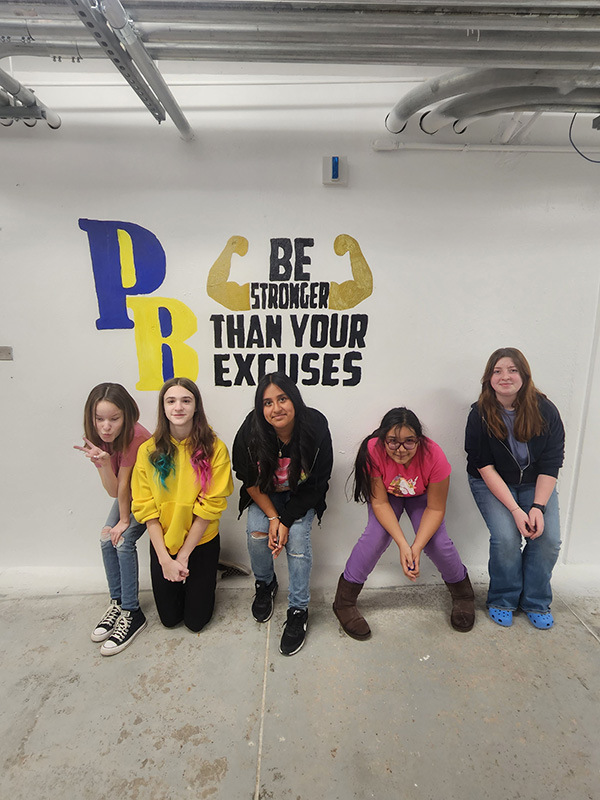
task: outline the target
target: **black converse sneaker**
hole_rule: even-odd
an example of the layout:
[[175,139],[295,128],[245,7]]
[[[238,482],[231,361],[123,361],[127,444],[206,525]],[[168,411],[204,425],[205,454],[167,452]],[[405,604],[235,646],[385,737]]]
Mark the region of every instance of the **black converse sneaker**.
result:
[[274,576],[272,581],[268,584],[264,581],[256,580],[255,585],[256,592],[254,600],[252,604],[252,613],[255,620],[262,623],[266,622],[272,617],[274,605],[273,601],[277,593],[278,587],[276,576]]
[[121,614],[120,600],[112,599],[110,605],[102,618],[97,624],[91,635],[92,642],[101,642],[110,637]]
[[102,646],[100,651],[103,656],[110,656],[119,652],[129,646],[135,637],[147,627],[147,622],[145,616],[139,608],[137,611],[122,610],[121,615],[112,635]]
[[293,655],[299,651],[304,644],[307,626],[308,616],[308,610],[293,607],[289,607],[287,613],[287,619],[284,628],[279,649],[281,654],[288,656]]

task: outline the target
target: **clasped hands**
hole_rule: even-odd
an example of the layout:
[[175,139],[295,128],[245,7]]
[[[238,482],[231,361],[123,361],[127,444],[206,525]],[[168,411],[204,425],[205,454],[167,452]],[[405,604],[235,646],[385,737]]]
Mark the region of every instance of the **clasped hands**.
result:
[[420,571],[420,555],[421,551],[413,545],[413,549],[405,542],[404,544],[399,546],[400,552],[400,562],[404,573],[413,583],[419,577]]
[[268,546],[272,553],[274,559],[277,558],[281,551],[288,541],[289,528],[281,523],[279,518],[277,517],[269,522]]
[[515,523],[521,535],[526,538],[533,540],[540,537],[544,530],[544,517],[542,511],[537,508],[531,508],[528,515],[521,507],[516,507],[512,512]]
[[188,561],[188,556],[181,556],[178,554],[176,558],[169,558],[162,566],[163,575],[166,580],[172,582],[183,582],[189,576]]

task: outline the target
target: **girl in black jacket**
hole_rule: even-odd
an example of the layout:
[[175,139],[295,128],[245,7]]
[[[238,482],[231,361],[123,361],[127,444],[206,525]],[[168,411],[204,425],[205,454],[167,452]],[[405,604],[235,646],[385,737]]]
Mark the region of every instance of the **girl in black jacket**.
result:
[[471,491],[490,532],[489,587],[487,602],[490,619],[506,628],[512,624],[514,610],[522,609],[536,629],[550,629],[554,623],[550,608],[552,597],[550,579],[560,548],[559,514],[556,481],[564,457],[564,429],[558,410],[534,385],[529,365],[523,354],[515,348],[500,348],[490,356],[483,375],[481,395],[469,414],[466,431],[467,469]]
[[273,602],[278,587],[273,561],[285,547],[289,576],[289,606],[280,648],[282,655],[293,655],[303,646],[307,626],[310,576],[312,562],[311,529],[315,513],[320,519],[326,507],[325,499],[333,462],[332,442],[326,418],[317,410],[306,407],[295,383],[284,372],[264,375],[257,387],[254,410],[246,418],[236,436],[233,447],[233,464],[236,475],[242,482],[240,494],[240,514],[248,507],[247,533],[249,554],[255,578],[256,592],[251,612],[258,622],[267,622],[273,614]]

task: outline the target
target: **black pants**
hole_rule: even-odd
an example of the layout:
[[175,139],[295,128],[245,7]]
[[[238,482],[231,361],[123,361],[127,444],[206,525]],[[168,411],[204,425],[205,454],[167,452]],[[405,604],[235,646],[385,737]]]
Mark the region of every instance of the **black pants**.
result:
[[188,560],[189,577],[183,582],[172,582],[165,579],[154,548],[150,544],[150,568],[153,592],[159,616],[163,625],[167,627],[173,627],[183,621],[187,628],[195,632],[200,631],[210,620],[214,611],[217,568],[220,549],[220,534],[206,544],[196,545]]

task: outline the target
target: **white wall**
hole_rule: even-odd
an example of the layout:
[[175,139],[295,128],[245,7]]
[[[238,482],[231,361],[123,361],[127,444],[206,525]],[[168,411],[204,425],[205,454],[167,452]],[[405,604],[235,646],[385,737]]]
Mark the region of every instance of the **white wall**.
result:
[[[510,344],[526,352],[537,384],[558,405],[567,429],[567,454],[560,485],[565,541],[569,561],[600,564],[595,518],[600,368],[592,375],[598,294],[597,169],[572,153],[374,152],[369,143],[383,134],[384,116],[410,84],[356,82],[346,84],[181,86],[176,92],[197,135],[193,143],[182,142],[170,122],[158,127],[127,88],[39,87],[40,98],[63,116],[62,129],[2,127],[1,212],[2,304],[0,344],[14,347],[14,362],[0,362],[0,406],[2,425],[3,568],[92,568],[101,585],[102,571],[96,539],[108,506],[94,469],[71,447],[80,437],[83,404],[91,386],[106,380],[122,382],[138,399],[146,426],[154,425],[156,392],[137,392],[138,366],[133,330],[96,330],[98,311],[87,235],[77,226],[80,218],[133,222],[155,233],[167,254],[167,273],[158,295],[183,301],[198,318],[198,333],[188,341],[200,358],[199,383],[211,423],[228,446],[253,399],[252,387],[215,387],[213,377],[214,342],[209,315],[229,312],[206,295],[206,273],[232,234],[249,239],[249,255],[236,261],[231,279],[266,281],[271,237],[313,237],[311,279],[340,282],[351,277],[347,259],[333,255],[334,237],[343,232],[357,239],[374,275],[374,293],[351,312],[370,316],[361,383],[353,388],[301,387],[307,403],[321,409],[330,420],[337,460],[322,529],[315,529],[315,583],[327,584],[341,568],[361,530],[366,511],[346,502],[343,491],[357,445],[392,405],[410,405],[445,450],[454,468],[448,510],[449,531],[471,571],[486,568],[487,534],[467,488],[462,436],[469,405],[477,398],[481,373],[490,351]],[[222,525],[225,552],[246,562],[244,528],[233,498]],[[321,157],[334,154],[347,155],[351,177],[347,187],[324,187],[321,182]],[[391,549],[373,577],[373,585],[401,581]],[[552,135],[566,135],[566,120],[555,119]],[[434,569],[427,567],[424,579],[438,579]]]

